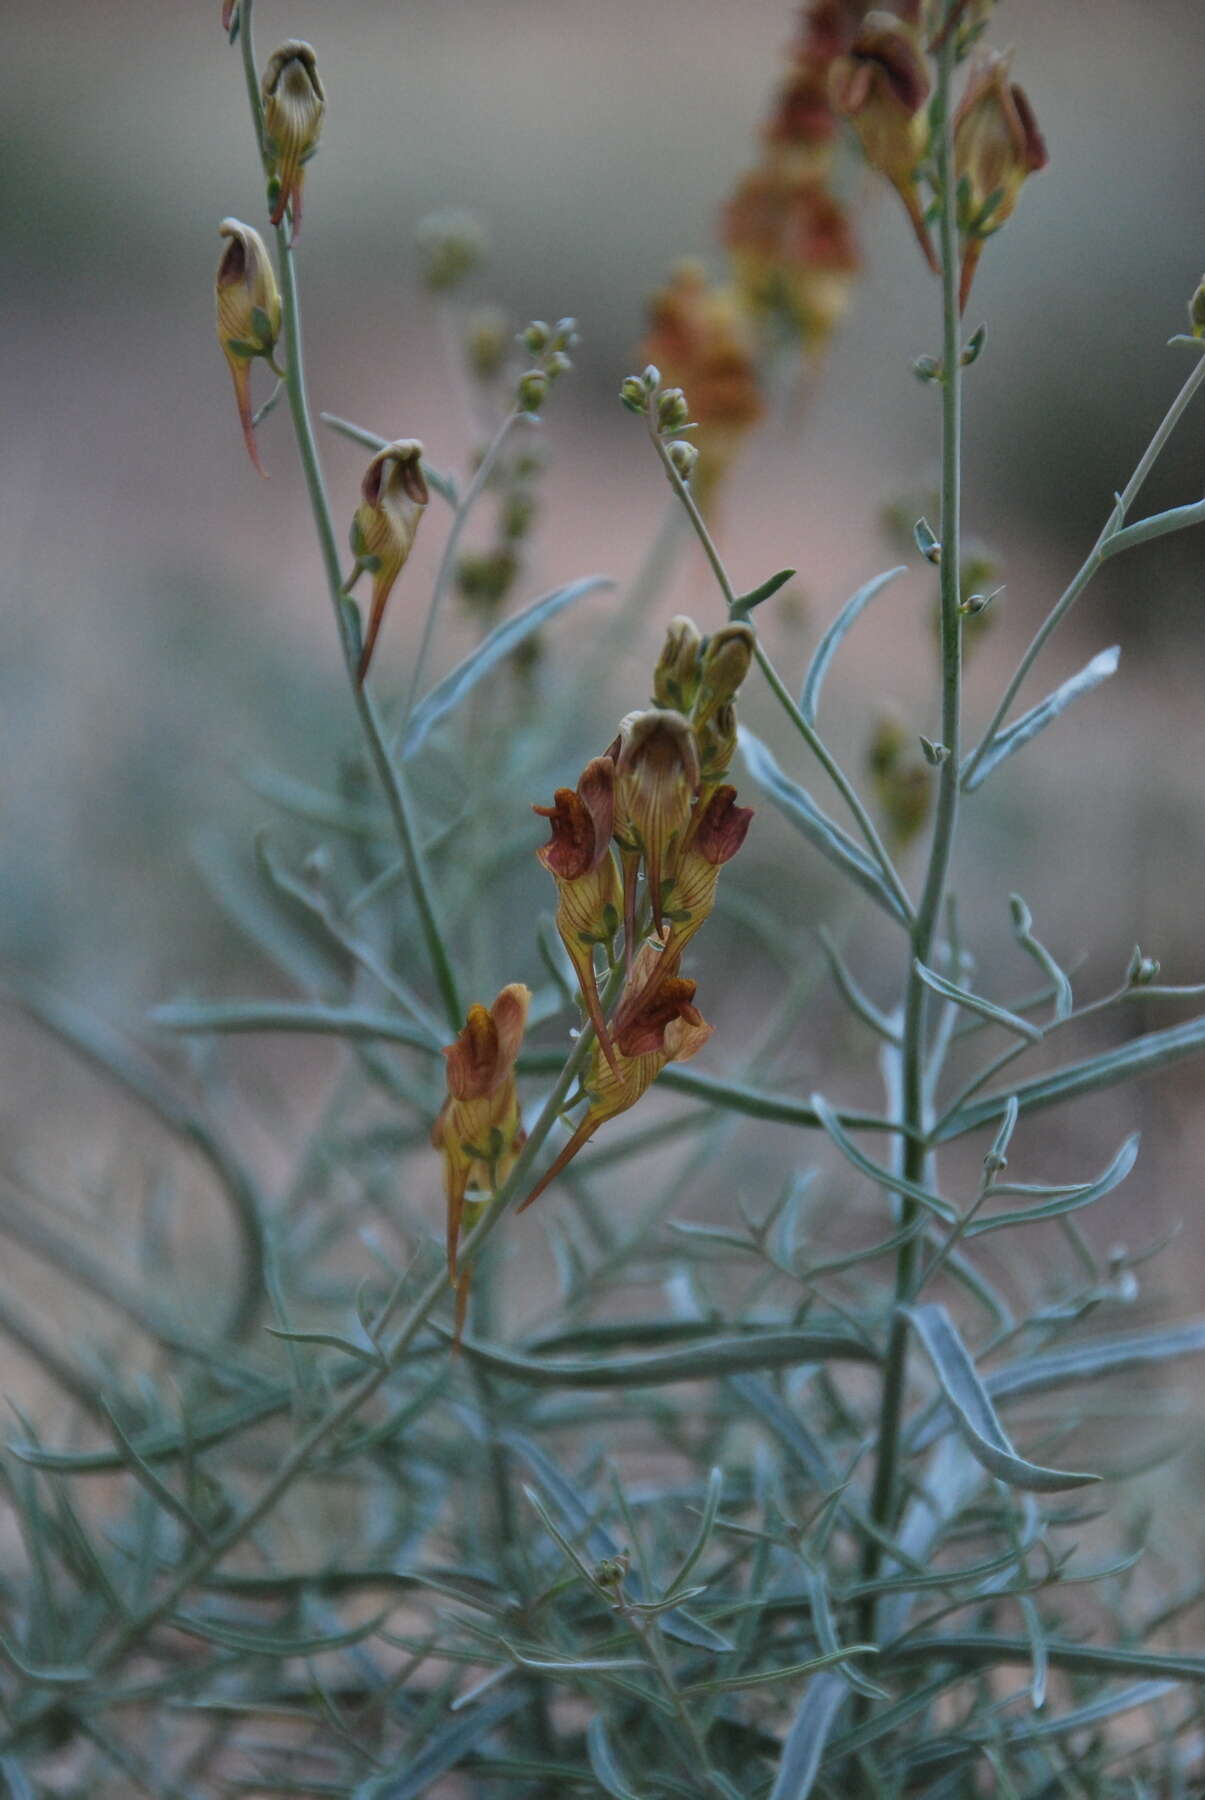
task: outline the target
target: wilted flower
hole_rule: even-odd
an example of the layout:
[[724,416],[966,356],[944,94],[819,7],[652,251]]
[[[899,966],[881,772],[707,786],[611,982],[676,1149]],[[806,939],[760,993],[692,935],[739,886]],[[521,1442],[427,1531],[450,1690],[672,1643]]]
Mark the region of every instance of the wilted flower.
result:
[[[643,859],[654,925],[660,930],[662,918],[661,884],[671,871],[669,858],[675,842],[687,825],[700,782],[698,754],[691,726],[680,713],[663,708],[628,714],[612,749],[616,775],[616,833],[623,847],[639,851]],[[630,952],[634,921],[634,874],[625,858],[625,922]]]
[[878,10],[868,13],[847,54],[835,59],[829,74],[829,95],[835,110],[853,124],[868,164],[887,177],[899,194],[927,262],[936,271],[939,266],[924,219],[916,173],[928,146],[929,127],[924,106],[931,87],[916,31],[895,14]]
[[603,1124],[636,1104],[668,1062],[689,1060],[707,1042],[712,1030],[693,1004],[696,983],[679,977],[674,959],[666,960],[658,944],[646,943],[634,961],[613,1020],[614,1067],[596,1044],[584,1083],[589,1099],[588,1111],[560,1153],[517,1210],[531,1205]]
[[448,1095],[432,1129],[432,1143],[443,1152],[447,1216],[447,1250],[449,1274],[463,1300],[468,1284],[458,1277],[457,1260],[459,1242],[470,1189],[488,1198],[509,1175],[524,1141],[514,1070],[526,1026],[531,991],[519,983],[503,987],[490,1009],[474,1004],[456,1041],[444,1049]]
[[1015,209],[1020,190],[1029,175],[1047,166],[1047,148],[1023,89],[1010,81],[1011,55],[988,51],[978,56],[954,120],[954,159],[959,198],[959,227],[964,243],[959,305],[965,307],[984,240],[1000,229]]
[[281,304],[272,263],[263,240],[255,230],[230,217],[221,223],[220,235],[227,240],[218,265],[215,284],[218,336],[233,378],[239,416],[248,451],[255,468],[263,475],[254,436],[251,400],[251,362],[258,357],[270,357],[281,329]]
[[611,847],[615,807],[615,763],[603,756],[587,764],[576,789],[557,789],[552,807],[534,806],[533,811],[551,821],[551,841],[536,852],[541,863],[555,877],[558,899],[556,922],[558,933],[575,970],[588,1015],[604,1054],[614,1067],[614,1054],[599,998],[594,961],[595,946],[612,942],[619,928],[622,900],[620,880]]
[[410,553],[429,494],[421,462],[423,447],[417,440],[399,440],[384,446],[370,461],[361,485],[362,498],[351,527],[351,547],[357,562],[356,574],[365,569],[374,576],[370,620],[357,672],[357,681],[362,684],[372,657],[389,595]]
[[304,165],[314,154],[320,138],[326,102],[312,46],[302,40],[289,40],[273,53],[265,69],[262,81],[264,117],[264,147],[271,166],[271,176],[280,185],[270,219],[277,226],[291,207],[294,237],[301,226]]

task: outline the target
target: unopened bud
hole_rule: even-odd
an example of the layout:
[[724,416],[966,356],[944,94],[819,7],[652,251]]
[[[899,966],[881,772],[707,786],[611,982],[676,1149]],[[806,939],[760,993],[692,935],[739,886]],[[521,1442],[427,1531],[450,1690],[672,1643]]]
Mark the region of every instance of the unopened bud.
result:
[[1145,956],[1139,946],[1135,946],[1126,971],[1127,984],[1132,987],[1149,986],[1159,977],[1161,966],[1158,960]]
[[667,445],[667,453],[672,466],[683,481],[688,482],[698,460],[699,454],[697,447],[679,438]]
[[913,526],[913,536],[916,547],[925,560],[937,566],[941,559],[941,544],[926,519],[922,517]]
[[756,645],[756,636],[752,627],[744,622],[725,625],[705,642],[701,662],[701,680],[696,709],[696,725],[703,723],[721,706],[733,700],[747,676]]
[[434,293],[447,293],[457,288],[486,257],[487,243],[482,226],[470,213],[457,210],[439,210],[422,219],[416,228],[416,243],[421,265],[421,279],[428,290]]
[[690,410],[685,396],[680,388],[671,388],[660,394],[657,403],[657,422],[660,432],[674,432],[682,430],[689,422]]
[[292,211],[293,235],[297,234],[301,221],[304,166],[318,148],[326,103],[313,48],[302,40],[289,40],[271,56],[263,74],[262,91],[264,114],[264,147],[277,191],[270,221],[279,226],[287,208]]
[[548,392],[548,377],[540,369],[532,369],[525,372],[519,379],[517,386],[517,402],[523,411],[537,414]]
[[553,352],[571,350],[579,341],[576,319],[569,317],[558,320],[552,332],[549,347]]
[[251,402],[251,361],[271,355],[281,327],[281,304],[272,263],[262,238],[254,229],[228,218],[220,226],[220,235],[227,240],[221,256],[215,280],[218,337],[232,374],[240,420],[253,465],[263,473],[255,443]]
[[622,404],[630,411],[641,416],[646,415],[648,404],[648,393],[642,380],[635,376],[629,376],[623,381],[619,394]]
[[573,365],[569,356],[562,350],[553,350],[545,359],[544,369],[549,379],[553,380],[570,371]]
[[944,377],[943,367],[940,361],[930,355],[922,355],[914,360],[911,366],[914,376],[920,381],[927,384],[941,381]]
[[666,640],[653,675],[653,701],[655,706],[689,715],[693,708],[701,679],[700,654],[704,640],[694,622],[687,617],[679,616],[672,619],[667,629]]
[[534,320],[520,334],[519,341],[533,357],[541,355],[548,347],[550,335],[550,328],[544,321]]

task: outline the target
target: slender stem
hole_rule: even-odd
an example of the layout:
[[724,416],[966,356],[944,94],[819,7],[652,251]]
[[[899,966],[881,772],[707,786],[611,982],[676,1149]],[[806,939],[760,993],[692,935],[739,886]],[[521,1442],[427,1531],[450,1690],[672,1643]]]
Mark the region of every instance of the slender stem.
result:
[[457,504],[436,574],[406,700],[396,735],[398,742],[402,738],[416,703],[429,655],[440,608],[451,581],[460,540],[474,505],[486,486],[510,431],[522,415],[519,409],[513,407],[505,417],[484,453],[471,481]]
[[359,648],[345,596],[338,548],[307,397],[294,254],[283,223],[277,229],[283,322],[288,360],[286,383],[293,424],[349,682],[369,752],[386,797],[407,869],[423,936],[450,1028],[458,1030],[464,1016],[456,980],[439,924],[428,873],[402,775],[392,760],[381,721],[370,692],[356,681]]
[[[928,964],[943,902],[957,823],[961,692],[960,513],[961,368],[958,297],[958,252],[955,215],[950,90],[955,58],[954,35],[948,32],[938,52],[936,114],[938,183],[942,199],[940,230],[943,319],[941,555],[941,649],[942,739],[948,753],[943,763],[926,878],[912,933],[913,963],[906,980],[903,1028],[901,1122],[905,1130],[901,1172],[911,1181],[922,1181],[925,1171],[925,1053],[927,990],[915,971],[915,962]],[[893,1530],[897,1508],[900,1443],[907,1371],[908,1325],[898,1310],[892,1320],[885,1364],[870,1511],[872,1522],[888,1535]],[[896,1272],[896,1299],[903,1304],[914,1289],[922,1239],[914,1234],[900,1247]],[[882,1555],[879,1542],[871,1537],[863,1550],[863,1579],[877,1580]],[[876,1600],[866,1597],[860,1635],[874,1642]],[[914,1222],[917,1203],[902,1198],[900,1224],[904,1231]]]
[[[755,647],[756,659],[768,685],[842,797],[863,836],[905,918],[911,921],[914,915],[911,900],[874,825],[853,786],[812,725],[804,717],[764,649],[758,637]],[[712,536],[689,489],[676,470],[655,427],[650,403],[650,436],[671,486],[687,513],[720,588],[731,616],[740,617],[739,599]]]
[[1122,493],[1118,495],[1108,518],[1089,555],[1034,636],[1023,655],[980,742],[966,763],[962,779],[967,782],[996,736],[1032,666],[1051,635],[1108,556],[1166,532],[1205,521],[1205,507],[1180,508],[1122,531],[1125,517],[1184,412],[1205,378],[1205,345],[1202,354],[1165,415]]

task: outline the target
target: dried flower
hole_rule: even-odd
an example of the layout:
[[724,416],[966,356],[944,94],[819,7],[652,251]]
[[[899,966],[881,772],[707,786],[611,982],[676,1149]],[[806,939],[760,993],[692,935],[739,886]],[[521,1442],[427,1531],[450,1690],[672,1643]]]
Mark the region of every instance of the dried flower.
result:
[[985,239],[1000,229],[1014,210],[1026,177],[1047,167],[1047,148],[1023,89],[1010,81],[1011,55],[988,51],[978,56],[954,120],[954,158],[958,195],[958,223],[964,242],[959,304],[964,309]]
[[318,148],[326,102],[312,45],[300,40],[289,40],[273,53],[263,73],[262,88],[264,114],[264,146],[278,190],[271,215],[273,225],[280,225],[286,210],[291,208],[294,237],[300,231],[304,166]]
[[416,440],[398,440],[383,447],[370,461],[361,485],[362,499],[354,516],[350,537],[357,564],[356,575],[367,569],[374,578],[369,628],[364,641],[357,673],[357,683],[363,683],[372,657],[389,595],[410,553],[429,494],[421,462],[424,447]]
[[263,240],[255,230],[230,217],[221,223],[220,235],[227,240],[218,265],[215,284],[218,336],[233,378],[239,417],[249,455],[257,470],[264,475],[254,436],[251,400],[251,362],[258,357],[271,357],[281,326],[281,303],[272,263]]
[[925,105],[931,86],[916,31],[895,14],[877,10],[868,13],[847,54],[835,59],[829,74],[829,95],[835,110],[850,121],[858,135],[867,162],[891,182],[903,202],[921,250],[934,272],[940,267],[924,220],[916,171],[927,150],[929,131]]
[[594,963],[595,946],[611,944],[619,928],[622,902],[620,878],[611,848],[615,806],[615,763],[607,757],[593,759],[583,772],[576,789],[557,789],[552,807],[533,806],[533,811],[551,821],[551,842],[537,851],[538,859],[555,879],[558,897],[556,927],[574,968],[587,1012],[604,1054],[614,1067],[614,1053],[601,1006]]
[[443,1152],[447,1216],[447,1251],[450,1280],[458,1284],[457,1253],[470,1189],[489,1197],[508,1176],[524,1142],[514,1069],[526,1026],[531,991],[520,983],[503,987],[489,1010],[480,1004],[470,1007],[465,1025],[453,1043],[444,1049],[448,1095],[432,1129],[432,1143]]
[[[690,725],[680,713],[662,708],[627,715],[613,749],[616,772],[616,834],[625,850],[638,852],[643,860],[654,924],[659,932],[662,920],[662,883],[672,872],[670,857],[675,843],[687,825],[700,780],[698,753]],[[625,857],[625,926],[630,951],[634,934],[634,872]]]
[[693,1004],[696,983],[679,977],[674,959],[667,959],[658,945],[646,942],[634,962],[614,1017],[612,1033],[616,1054],[614,1067],[596,1044],[584,1083],[589,1099],[588,1111],[558,1156],[517,1210],[529,1207],[562,1171],[602,1124],[634,1106],[669,1061],[687,1061],[707,1042],[712,1030]]

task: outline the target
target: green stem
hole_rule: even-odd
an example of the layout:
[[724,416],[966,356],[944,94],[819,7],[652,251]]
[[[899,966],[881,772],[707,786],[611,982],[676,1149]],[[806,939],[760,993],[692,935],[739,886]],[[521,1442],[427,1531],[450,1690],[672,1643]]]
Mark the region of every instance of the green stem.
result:
[[[902,1066],[903,1175],[912,1182],[922,1182],[925,1171],[925,1054],[927,990],[915,971],[916,961],[928,965],[943,902],[957,824],[961,693],[960,533],[961,350],[958,299],[958,251],[955,213],[950,89],[955,58],[954,35],[949,32],[939,49],[936,110],[938,184],[943,200],[940,225],[943,322],[941,553],[941,649],[942,741],[948,753],[942,765],[933,833],[925,882],[912,933],[912,961],[905,988]],[[908,1324],[897,1310],[891,1324],[885,1364],[870,1511],[871,1520],[885,1534],[893,1531],[898,1502],[900,1445],[907,1372]],[[902,1245],[897,1260],[895,1296],[901,1305],[910,1298],[916,1279],[922,1237],[914,1235]],[[863,1580],[877,1580],[882,1554],[878,1541],[869,1538],[863,1554]],[[858,1636],[875,1642],[875,1600],[867,1596]],[[905,1230],[914,1222],[916,1203],[902,1197],[900,1225]]]
[[[851,782],[808,720],[802,714],[757,637],[755,648],[756,660],[768,685],[840,794],[862,834],[904,916],[911,922],[914,915],[911,900],[875,827]],[[735,589],[708,528],[689,489],[674,466],[654,423],[655,401],[650,401],[650,436],[671,486],[687,513],[726,602],[730,617],[744,618]]]

